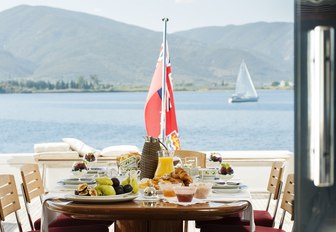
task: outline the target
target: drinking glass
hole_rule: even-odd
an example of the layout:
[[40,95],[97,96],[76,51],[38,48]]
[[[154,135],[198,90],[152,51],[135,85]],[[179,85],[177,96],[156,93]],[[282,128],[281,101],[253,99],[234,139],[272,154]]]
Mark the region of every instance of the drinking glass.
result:
[[184,160],[184,166],[188,172],[188,174],[192,176],[196,176],[199,175],[198,166],[198,158],[196,157],[185,157]]

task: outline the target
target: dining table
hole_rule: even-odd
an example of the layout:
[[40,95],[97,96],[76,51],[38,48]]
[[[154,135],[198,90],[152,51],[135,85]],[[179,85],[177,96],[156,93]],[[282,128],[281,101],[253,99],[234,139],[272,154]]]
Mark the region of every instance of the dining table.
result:
[[183,221],[192,220],[216,220],[238,212],[243,212],[243,217],[250,221],[251,231],[254,231],[254,226],[253,213],[251,201],[251,196],[247,188],[243,190],[235,193],[212,193],[207,199],[194,201],[191,203],[180,203],[176,200],[161,198],[153,200],[145,198],[140,194],[127,201],[111,201],[104,202],[92,200],[88,201],[77,201],[75,196],[74,199],[66,197],[68,195],[63,192],[46,195],[43,202],[42,219],[42,232],[47,232],[49,223],[55,218],[57,214],[62,213],[77,219],[93,220],[114,221],[114,226],[115,232],[126,232],[130,231],[149,232],[159,231],[162,232],[174,231],[183,232]]

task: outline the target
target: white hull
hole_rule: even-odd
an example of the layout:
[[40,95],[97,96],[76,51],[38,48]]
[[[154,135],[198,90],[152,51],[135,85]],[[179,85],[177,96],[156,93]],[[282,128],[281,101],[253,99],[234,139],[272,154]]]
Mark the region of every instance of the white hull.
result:
[[257,102],[259,98],[257,97],[243,97],[233,96],[229,98],[228,102],[231,103],[235,103],[250,102]]

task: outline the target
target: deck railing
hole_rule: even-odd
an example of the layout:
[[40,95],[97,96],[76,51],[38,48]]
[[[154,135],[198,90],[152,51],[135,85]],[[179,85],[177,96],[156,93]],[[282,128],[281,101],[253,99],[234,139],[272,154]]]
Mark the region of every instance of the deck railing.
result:
[[[289,151],[271,150],[273,151],[249,151],[217,151],[223,157],[223,162],[230,163],[234,169],[236,174],[243,182],[249,186],[251,192],[262,192],[266,191],[271,165],[275,161],[282,161],[286,162],[285,176],[289,173],[294,173],[294,154]],[[17,184],[21,182],[20,172],[20,168],[23,164],[36,162],[34,158],[34,153],[9,153],[7,154],[0,154],[0,173],[14,174],[17,180]],[[56,162],[47,164],[45,173],[46,177],[46,190],[55,187],[57,181],[63,178],[67,178],[70,176],[71,162],[67,161],[67,162],[58,161]],[[214,151],[207,151],[208,156],[209,154]],[[102,163],[98,165],[105,165]]]

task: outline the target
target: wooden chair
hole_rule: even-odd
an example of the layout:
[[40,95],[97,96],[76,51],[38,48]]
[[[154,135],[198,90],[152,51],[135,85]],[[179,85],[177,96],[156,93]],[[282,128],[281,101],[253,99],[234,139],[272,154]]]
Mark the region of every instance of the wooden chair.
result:
[[6,216],[7,216],[14,212],[16,217],[17,222],[19,229],[20,232],[22,232],[22,225],[18,216],[17,212],[20,208],[20,204],[16,187],[15,182],[14,176],[12,175],[0,175],[0,225],[1,231],[5,232],[4,231],[4,227],[3,229],[2,221],[5,221]]
[[[29,206],[33,199],[38,197],[42,205],[42,197],[45,193],[38,165],[36,164],[26,164],[21,167],[22,186],[21,184],[22,189],[22,193],[24,200],[27,213],[31,229],[40,229],[41,225],[41,218],[38,219],[33,223],[32,217],[30,213]],[[52,227],[77,226],[90,225],[101,224],[107,227],[111,225],[113,222],[100,221],[84,220],[74,219],[64,214],[60,214],[48,227]]]
[[[0,228],[2,232],[5,232],[2,221],[5,221],[5,218],[15,212],[15,215],[19,231],[23,232],[22,225],[18,214],[18,210],[20,210],[20,203],[17,191],[16,186],[15,180],[13,175],[8,175],[2,174],[0,177]],[[101,225],[86,225],[84,226],[58,227],[49,228],[49,232],[93,232],[91,231],[107,232],[109,231],[108,227]],[[37,232],[39,231],[34,231]]]
[[178,150],[174,151],[174,156],[176,156],[182,159],[182,160],[186,158],[187,157],[197,157],[198,162],[197,166],[201,166],[199,167],[204,168],[206,167],[206,154],[201,152],[188,150]]
[[[275,218],[276,216],[280,198],[282,188],[283,178],[284,169],[285,167],[284,162],[277,161],[272,164],[272,168],[270,174],[267,189],[268,193],[269,191],[269,196],[267,205],[265,210],[254,210],[254,216],[255,224],[258,225],[263,226],[274,227]],[[276,203],[274,209],[272,216],[269,211],[270,205],[272,198]]]
[[[184,159],[188,157],[196,157],[197,159],[197,166],[202,167],[200,168],[205,168],[206,166],[206,154],[201,152],[188,150],[175,150],[174,152],[174,156],[179,157],[184,163]],[[184,222],[184,230],[185,232],[188,231],[188,222],[186,219]]]
[[[283,230],[282,229],[286,213],[288,213],[291,215],[291,219],[293,222],[294,218],[294,174],[289,174],[291,175],[288,175],[284,191],[280,208],[283,209],[283,214],[282,214],[278,229],[276,228],[260,226],[256,226],[255,231],[256,232],[287,232]],[[223,225],[207,224],[209,225],[205,225],[201,228],[201,232],[215,232],[220,231],[241,232],[249,232],[250,230],[250,226],[244,225]]]
[[[268,182],[267,190],[269,194],[268,202],[265,210],[254,210],[254,220],[256,225],[271,227],[274,227],[274,224],[280,199],[284,169],[285,167],[284,162],[276,161],[278,162],[273,162]],[[229,217],[226,217],[220,220],[210,221],[196,221],[196,227],[200,228],[201,227],[206,224],[241,224],[248,225],[249,222],[240,220],[240,215],[236,214]],[[272,216],[269,211],[272,198],[275,202],[275,207]]]

